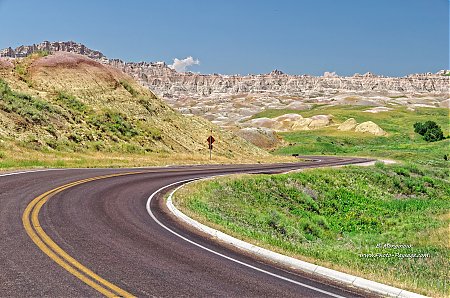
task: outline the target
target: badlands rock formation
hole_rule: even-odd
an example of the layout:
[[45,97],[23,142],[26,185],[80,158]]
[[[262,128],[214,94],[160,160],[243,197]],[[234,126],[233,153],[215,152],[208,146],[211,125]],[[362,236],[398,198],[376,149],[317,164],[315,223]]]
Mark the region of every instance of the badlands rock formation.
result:
[[261,75],[231,76],[214,74],[208,75],[189,73],[178,73],[171,69],[163,63],[125,63],[116,59],[112,64],[135,77],[161,97],[173,107],[186,114],[200,115],[222,126],[235,125],[247,120],[253,115],[266,109],[281,109],[304,110],[309,108],[313,103],[328,104],[344,104],[378,106],[395,105],[440,107],[449,95],[449,77],[437,74],[422,74],[399,78],[383,77],[370,74],[347,77],[317,77],[305,75],[289,75],[276,72]]
[[39,44],[27,45],[29,46],[23,45],[13,49],[11,47],[1,50],[0,51],[0,57],[5,57],[18,58],[25,57],[37,51],[57,52],[58,51],[70,52],[87,56],[92,59],[107,59],[101,52],[87,48],[85,45],[71,41],[65,42],[53,42],[45,41]]
[[354,118],[350,118],[346,120],[346,121],[339,125],[337,129],[343,131],[352,131],[365,133],[369,133],[377,136],[381,136],[386,135],[386,132],[380,127],[375,123],[371,121],[367,121],[360,124],[358,124],[356,120]]
[[357,121],[353,118],[350,118],[346,120],[346,121],[339,125],[337,129],[343,131],[350,131],[354,129],[357,125]]
[[255,145],[259,147],[267,149],[271,149],[275,148],[280,145],[282,141],[273,130],[267,128],[251,127],[241,129],[235,133],[245,139]]
[[302,110],[307,109],[314,103],[342,104],[379,106],[396,105],[403,105],[413,108],[422,106],[439,107],[448,107],[449,89],[449,76],[444,75],[447,71],[437,73],[415,74],[404,77],[385,77],[367,73],[363,75],[357,74],[347,77],[331,76],[289,75],[276,70],[268,74],[248,75],[234,75],[179,73],[169,67],[163,62],[126,62],[116,59],[108,59],[102,53],[89,49],[84,45],[73,42],[46,42],[30,46],[21,46],[15,49],[9,48],[0,51],[0,57],[22,57],[39,50],[54,51],[65,51],[81,54],[118,68],[136,79],[166,101],[173,107],[185,114],[199,115],[222,126],[235,126],[251,118],[251,116],[265,109],[285,109]]
[[367,121],[360,124],[355,127],[355,132],[359,132],[368,133],[378,136],[382,136],[386,134],[386,132],[378,126],[378,125],[371,121]]
[[258,118],[250,120],[242,124],[243,126],[252,127],[260,127],[280,132],[302,130],[309,130],[318,129],[329,126],[333,124],[332,115],[316,115],[309,118],[304,118],[298,114],[287,114],[272,118]]
[[[273,132],[281,132],[319,129],[329,127],[336,127],[337,124],[333,123],[333,115],[315,115],[309,118],[305,118],[298,114],[286,114],[273,118],[255,118],[242,124],[248,128],[240,130],[248,134],[252,130],[254,140],[257,135],[255,129],[263,129],[266,134],[269,134]],[[371,121],[367,121],[360,124],[353,118],[349,118],[338,126],[337,129],[341,131],[352,131],[364,133],[369,133],[378,136],[386,135],[385,131],[375,123]]]

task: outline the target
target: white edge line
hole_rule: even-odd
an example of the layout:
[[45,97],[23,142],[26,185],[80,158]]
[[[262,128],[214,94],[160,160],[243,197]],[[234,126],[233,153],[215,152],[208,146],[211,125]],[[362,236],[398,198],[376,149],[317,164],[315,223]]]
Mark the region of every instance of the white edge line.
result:
[[40,170],[32,170],[16,172],[11,172],[3,174],[0,174],[0,177],[9,176],[25,174],[29,173],[44,172],[48,171],[63,170],[67,170],[65,169],[42,169]]
[[[258,271],[272,276],[292,283],[333,297],[343,298],[344,297],[339,295],[314,287],[282,276],[281,276],[259,268],[238,260],[225,255],[208,248],[197,243],[177,233],[166,226],[159,221],[154,215],[151,210],[150,205],[152,200],[156,194],[165,189],[180,183],[192,182],[199,179],[197,178],[179,181],[172,183],[161,188],[156,191],[149,197],[147,201],[146,206],[147,211],[154,221],[162,227],[171,233],[184,240],[198,247],[231,261]],[[170,195],[171,196],[177,190],[183,186],[183,184],[174,190]]]
[[214,178],[218,176],[212,176],[210,177],[189,179],[176,182],[163,187],[154,192],[149,198],[146,205],[148,213],[159,225],[175,235],[199,247],[230,260],[253,269],[282,279],[329,295],[335,297],[341,297],[341,296],[289,279],[250,265],[214,251],[188,239],[171,230],[156,219],[150,208],[150,204],[153,197],[162,190],[171,186],[182,183],[181,185],[171,192],[167,200],[166,204],[168,208],[175,216],[191,226],[218,239],[238,248],[272,261],[296,269],[319,275],[345,284],[391,297],[413,298],[425,298],[425,296],[380,283],[369,280],[345,273],[303,261],[274,252],[254,245],[233,237],[215,229],[209,227],[198,222],[184,214],[173,205],[172,200],[173,195],[177,190],[186,185],[195,181]]

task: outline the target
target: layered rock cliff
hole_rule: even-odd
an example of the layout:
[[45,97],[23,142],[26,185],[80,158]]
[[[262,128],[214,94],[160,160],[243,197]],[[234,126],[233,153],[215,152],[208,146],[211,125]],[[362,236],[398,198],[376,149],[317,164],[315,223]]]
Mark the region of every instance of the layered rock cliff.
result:
[[117,59],[108,59],[102,53],[92,50],[81,44],[73,42],[46,42],[30,46],[22,46],[15,49],[8,48],[0,51],[0,56],[13,57],[24,57],[33,52],[41,50],[52,52],[57,51],[66,51],[84,55],[110,65],[115,66],[136,79],[174,107],[186,114],[192,114],[201,115],[221,125],[235,124],[266,108],[305,109],[312,103],[328,103],[361,104],[379,106],[390,104],[437,106],[448,107],[449,87],[449,76],[444,75],[448,71],[442,71],[438,73],[414,74],[403,77],[385,77],[367,73],[363,75],[358,74],[348,77],[341,77],[328,74],[324,76],[294,75],[287,75],[278,70],[273,71],[269,74],[233,76],[215,74],[207,75],[188,72],[184,73],[178,73],[163,62],[127,62]]
[[377,76],[370,74],[361,75],[357,74],[351,77],[318,77],[306,75],[269,74],[240,76],[208,75],[189,73],[177,73],[163,64],[121,63],[116,63],[117,66],[125,70],[131,69],[136,77],[158,93],[171,95],[183,92],[206,96],[213,94],[230,94],[275,92],[279,94],[283,94],[303,96],[316,92],[357,91],[373,91],[415,93],[448,93],[448,77],[435,74],[419,74],[398,78]]
[[63,42],[53,42],[45,41],[39,44],[27,45],[23,45],[13,49],[11,47],[1,50],[0,51],[0,57],[4,57],[19,58],[28,56],[33,53],[39,51],[43,51],[52,52],[61,51],[74,53],[83,55],[88,57],[92,59],[107,59],[101,52],[87,48],[85,45],[71,41]]
[[250,75],[243,76],[235,75],[231,76],[215,74],[209,75],[188,72],[184,73],[178,73],[163,62],[124,62],[118,59],[108,59],[101,52],[89,49],[85,45],[71,41],[65,42],[53,42],[45,41],[41,43],[28,46],[20,46],[14,49],[7,48],[0,51],[0,57],[25,57],[36,51],[46,51],[50,52],[63,51],[84,55],[90,58],[100,60],[106,64],[110,64],[123,70],[133,76],[158,93],[169,95],[182,92],[194,93],[200,96],[207,96],[214,93],[235,94],[246,92],[254,93],[269,92],[285,93],[291,95],[303,95],[309,91],[343,90],[354,91],[390,91],[410,93],[418,92],[429,93],[449,93],[449,76],[443,76],[443,72],[438,73],[414,74],[403,77],[385,77],[367,73],[363,75],[357,74],[350,77],[329,76],[287,75],[277,69],[268,74]]

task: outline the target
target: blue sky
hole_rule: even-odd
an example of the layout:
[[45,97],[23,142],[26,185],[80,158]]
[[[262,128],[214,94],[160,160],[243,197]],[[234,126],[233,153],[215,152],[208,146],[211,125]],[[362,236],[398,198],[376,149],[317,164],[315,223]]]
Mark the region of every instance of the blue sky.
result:
[[286,73],[320,75],[327,71],[334,71],[341,75],[348,75],[370,71],[378,74],[396,76],[419,72],[435,72],[449,67],[449,0],[216,0],[171,0],[125,1],[79,0],[75,1],[27,0],[0,0],[0,48],[50,41],[73,40],[100,51],[111,58],[119,58],[126,61],[164,61],[170,64],[175,57],[181,59],[191,56],[200,61],[200,65],[194,65],[190,70],[203,73],[243,74],[252,73],[266,73],[278,68]]

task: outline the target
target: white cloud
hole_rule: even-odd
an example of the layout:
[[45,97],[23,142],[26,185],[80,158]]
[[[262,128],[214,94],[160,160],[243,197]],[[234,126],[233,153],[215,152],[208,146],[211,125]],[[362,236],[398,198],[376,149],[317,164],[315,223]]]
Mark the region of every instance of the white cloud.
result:
[[335,73],[337,72],[329,72],[325,71],[323,76],[326,77],[337,77],[339,76]]
[[176,58],[173,60],[173,64],[168,66],[178,72],[186,72],[187,68],[193,65],[197,65],[201,63],[200,62],[198,59],[194,60],[195,59],[191,56],[181,60]]

